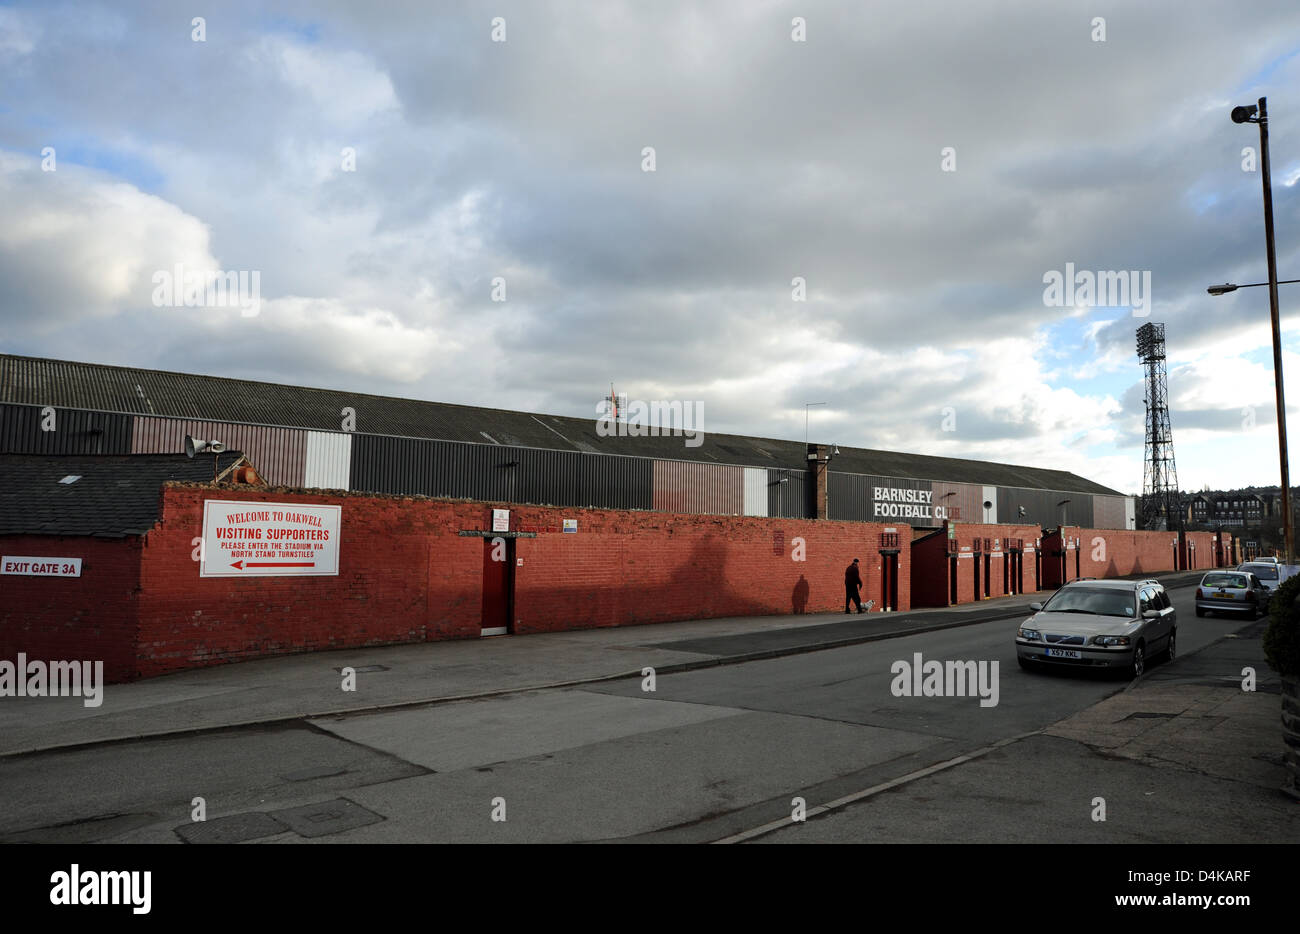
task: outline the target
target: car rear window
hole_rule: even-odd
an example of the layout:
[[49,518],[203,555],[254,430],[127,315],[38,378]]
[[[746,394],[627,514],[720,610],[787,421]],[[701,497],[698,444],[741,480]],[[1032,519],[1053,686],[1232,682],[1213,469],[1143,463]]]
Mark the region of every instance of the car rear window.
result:
[[1247,585],[1247,577],[1243,574],[1228,574],[1220,573],[1206,575],[1202,582],[1202,586],[1237,589],[1245,589]]
[[1278,570],[1275,566],[1267,564],[1253,564],[1241,569],[1254,574],[1261,579],[1274,580],[1278,579],[1279,575]]

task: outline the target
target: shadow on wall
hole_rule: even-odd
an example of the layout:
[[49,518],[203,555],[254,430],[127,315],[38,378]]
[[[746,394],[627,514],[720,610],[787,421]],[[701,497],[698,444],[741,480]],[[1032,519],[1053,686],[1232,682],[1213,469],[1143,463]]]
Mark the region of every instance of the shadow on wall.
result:
[[805,576],[801,574],[798,581],[795,585],[792,595],[792,610],[794,614],[804,614],[807,606],[810,590],[810,586]]
[[[694,542],[687,556],[646,581],[635,553],[627,552],[615,581],[608,578],[583,581],[550,581],[533,585],[521,581],[516,592],[517,606],[522,619],[519,633],[541,632],[737,616],[754,616],[837,611],[834,598],[841,595],[842,570],[837,562],[830,567],[809,568],[792,583],[784,570],[755,576],[742,568],[749,554],[728,555],[729,540],[713,536]],[[742,564],[729,573],[729,558]],[[819,601],[813,601],[814,584],[818,587]],[[833,543],[826,547],[840,549],[845,543]]]

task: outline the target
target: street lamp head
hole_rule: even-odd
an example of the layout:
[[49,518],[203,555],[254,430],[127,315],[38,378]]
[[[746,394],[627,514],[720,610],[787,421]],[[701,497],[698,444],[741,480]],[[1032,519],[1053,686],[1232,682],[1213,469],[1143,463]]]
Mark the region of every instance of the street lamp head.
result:
[[1223,283],[1225,284],[1208,287],[1207,292],[1212,295],[1218,296],[1238,289],[1237,284]]
[[1257,105],[1235,106],[1231,112],[1231,118],[1234,123],[1243,124],[1241,123],[1251,122],[1251,118],[1257,113],[1258,109]]

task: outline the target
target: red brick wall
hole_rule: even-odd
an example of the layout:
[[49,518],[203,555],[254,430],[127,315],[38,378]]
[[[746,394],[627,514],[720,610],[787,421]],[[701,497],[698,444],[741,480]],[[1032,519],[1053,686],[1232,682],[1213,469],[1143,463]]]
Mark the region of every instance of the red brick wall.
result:
[[1181,532],[1180,536],[1179,553],[1179,566],[1181,570],[1204,569],[1216,567],[1215,552],[1215,532]]
[[122,681],[138,676],[134,649],[138,631],[137,604],[141,559],[140,538],[114,539],[42,536],[0,536],[0,554],[83,558],[80,578],[50,578],[0,575],[0,659],[14,660],[20,651],[33,660],[103,660],[105,680]]
[[1229,533],[1221,531],[1218,536],[1217,557],[1219,567],[1233,567],[1242,562],[1240,557],[1241,551],[1240,538],[1234,537]]
[[[146,538],[141,582],[139,667],[142,676],[265,655],[334,648],[479,636],[483,539],[458,537],[458,529],[487,528],[481,504],[439,503],[398,498],[345,496],[171,486],[164,488],[162,520]],[[204,499],[341,504],[340,575],[316,577],[199,578],[193,539],[201,534]]]
[[[512,507],[512,520],[521,529],[552,526],[557,530],[517,541],[517,557],[524,561],[516,570],[516,631],[523,633],[716,617],[844,610],[843,573],[853,558],[859,558],[863,580],[862,601],[874,600],[876,611],[884,607],[880,535],[886,526],[852,522],[774,519],[614,511]],[[909,529],[891,526],[900,529],[896,610],[910,608]],[[577,518],[577,534],[557,533],[561,518]],[[795,538],[804,539],[804,561],[791,559]],[[784,543],[778,555],[772,533],[780,532]]]
[[[970,524],[954,523],[955,539],[947,539],[946,533],[935,535],[915,544],[913,552],[913,606],[947,606],[951,603],[949,546],[957,553],[957,603],[961,604],[1008,595],[1013,592],[1034,592],[1038,587],[1035,575],[1036,542],[1041,532],[1035,525]],[[1023,551],[1016,581],[1007,580],[1014,569],[1007,540],[1016,540]],[[975,564],[979,567],[979,589],[976,593]],[[986,598],[984,582],[988,576],[988,593]],[[986,539],[989,547],[983,548]]]
[[[1022,540],[1026,549],[1033,549],[1041,531],[1036,525],[977,524],[957,522],[954,526],[956,533],[958,605],[1007,595],[1004,569],[1010,561],[1005,542],[1008,538]],[[1035,553],[1027,550],[1023,555],[1023,577],[1025,592],[1034,592]],[[979,592],[976,591],[975,563],[979,566]],[[940,567],[939,571],[947,581],[947,572]],[[988,577],[987,598],[985,594],[985,581]],[[983,543],[987,539],[989,546],[986,550]],[[946,600],[938,605],[948,605]]]
[[[1077,527],[1067,527],[1043,537],[1044,587],[1056,587],[1061,585],[1061,571],[1062,531],[1065,539],[1065,582],[1083,577],[1107,578],[1174,570],[1178,555],[1172,543],[1179,537],[1176,532],[1081,529]],[[1213,551],[1207,548],[1204,554],[1209,555]]]
[[[458,536],[458,531],[490,529],[491,505],[422,499],[170,486],[164,489],[162,521],[146,538],[141,573],[139,671],[146,675],[266,655],[321,649],[479,636],[481,622],[484,539]],[[526,633],[715,617],[843,610],[843,572],[854,556],[862,559],[863,598],[882,608],[881,534],[887,526],[861,523],[532,507],[511,505],[511,531],[536,531],[536,536],[515,541],[515,632]],[[343,505],[338,577],[200,578],[193,556],[205,498]],[[899,531],[897,610],[910,608],[909,528],[889,525]],[[804,561],[791,560],[796,538],[804,538]],[[578,519],[577,534],[561,533],[563,518]],[[780,533],[782,547],[774,549],[773,533]]]

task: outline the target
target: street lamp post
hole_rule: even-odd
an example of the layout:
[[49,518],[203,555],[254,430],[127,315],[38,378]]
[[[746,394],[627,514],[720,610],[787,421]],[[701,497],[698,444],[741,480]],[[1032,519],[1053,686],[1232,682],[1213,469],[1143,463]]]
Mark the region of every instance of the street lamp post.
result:
[[[1225,283],[1221,285],[1211,286],[1207,288],[1207,292],[1212,295],[1218,296],[1230,292],[1235,291],[1240,288],[1268,286],[1271,283],[1265,282],[1260,283],[1237,284],[1229,283]],[[1300,279],[1294,279],[1290,280],[1279,280],[1277,284],[1287,284],[1300,283]]]
[[1232,109],[1231,118],[1237,124],[1252,122],[1259,125],[1269,293],[1273,348],[1277,418],[1286,563],[1291,565],[1294,559],[1293,538],[1293,520],[1291,511],[1288,454],[1282,361],[1277,269],[1276,264],[1266,97],[1260,97],[1257,105],[1239,106]]

